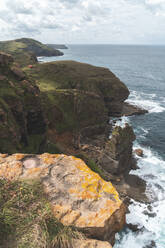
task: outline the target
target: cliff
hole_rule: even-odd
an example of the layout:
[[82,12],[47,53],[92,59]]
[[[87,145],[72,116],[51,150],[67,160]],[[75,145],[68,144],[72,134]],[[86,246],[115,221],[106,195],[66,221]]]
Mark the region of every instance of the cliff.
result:
[[[135,136],[131,127],[127,123],[124,128],[113,126],[111,118],[115,116],[122,116],[126,108],[127,114],[133,111],[131,106],[126,107],[125,102],[129,94],[129,90],[112,72],[107,69],[73,61],[62,61],[50,63],[36,64],[31,67],[25,67],[23,71],[14,61],[12,56],[1,52],[0,59],[0,152],[5,154],[0,155],[0,201],[0,219],[4,220],[0,224],[0,237],[3,247],[10,247],[10,237],[12,247],[29,247],[29,241],[35,247],[47,247],[54,248],[59,241],[66,242],[64,246],[68,247],[68,242],[72,241],[71,247],[111,247],[114,243],[115,233],[121,230],[125,222],[125,206],[121,200],[127,196],[141,201],[148,200],[144,194],[145,188],[144,181],[135,176],[128,175],[130,171],[134,166],[134,160],[132,152],[132,147]],[[17,152],[35,154],[48,152],[53,154],[32,155],[18,154],[8,155]],[[118,189],[118,194],[112,183]],[[138,112],[135,106],[134,111]],[[8,200],[13,196],[12,201]]]
[[45,44],[48,46],[55,49],[68,49],[68,47],[66,45],[62,44]]
[[5,152],[12,153],[21,150],[25,152],[32,152],[38,153],[46,137],[46,123],[44,117],[44,113],[41,106],[40,90],[33,81],[29,80],[22,70],[15,64],[13,59],[11,55],[0,53],[0,141],[0,152]]
[[25,38],[21,38],[23,39],[19,39],[8,41],[1,41],[0,44],[0,51],[11,54],[14,58],[16,62],[17,62],[22,66],[28,65],[29,64],[33,64],[37,62],[37,56],[59,56],[63,55],[63,53],[55,49],[43,44],[40,42],[33,39]]
[[[0,190],[1,194],[0,203],[0,216],[2,221],[0,223],[0,241],[3,248],[9,242],[8,247],[42,247],[73,247],[78,248],[81,244],[84,248],[86,243],[92,247],[111,247],[110,243],[114,245],[115,233],[122,229],[125,222],[125,207],[115,189],[110,182],[106,182],[97,174],[91,171],[83,161],[72,156],[43,154],[41,155],[34,155],[14,154],[11,156],[4,154],[0,154]],[[71,242],[73,246],[61,243],[60,242]],[[88,239],[95,239],[95,241],[89,240],[82,241],[85,237]],[[109,241],[104,243],[96,240]],[[62,233],[65,236],[59,240]]]
[[[13,60],[12,56],[0,53],[0,71],[1,75],[0,80],[0,135],[1,141],[0,152],[7,153],[21,152],[34,153],[50,152],[53,153],[64,153],[70,155],[74,155],[84,159],[92,169],[108,180],[111,179],[115,184],[118,179],[124,184],[129,172],[134,166],[134,160],[132,156],[132,143],[135,138],[131,127],[117,130],[117,136],[113,135],[111,140],[109,140],[109,133],[115,133],[109,123],[109,116],[117,115],[122,115],[124,101],[129,94],[127,87],[111,72],[107,69],[76,62],[72,61],[65,61],[41,64],[37,64],[31,68],[25,68],[23,72]],[[137,200],[141,195],[141,191],[144,191],[146,185],[136,180],[135,189],[138,184],[142,184],[142,189],[136,195]],[[119,189],[123,194],[122,186]],[[128,189],[124,194],[128,195]],[[129,195],[133,196],[130,190]]]
[[[62,133],[62,132],[78,130],[80,131],[84,128],[104,125],[108,122],[109,116],[113,116],[116,114],[121,114],[124,101],[129,96],[129,91],[125,85],[111,72],[107,69],[73,61],[60,61],[56,62],[46,63],[36,65],[33,69],[26,68],[25,71],[29,77],[36,81],[42,93],[47,98],[45,108],[49,107],[49,114],[48,118],[50,122],[50,126],[56,128],[58,132]],[[56,120],[52,119],[52,116],[56,116]]]

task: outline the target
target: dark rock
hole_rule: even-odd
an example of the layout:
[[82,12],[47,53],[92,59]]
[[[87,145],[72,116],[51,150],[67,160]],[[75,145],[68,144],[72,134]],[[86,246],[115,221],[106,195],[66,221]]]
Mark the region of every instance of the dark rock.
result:
[[149,241],[151,242],[147,245],[142,248],[156,248],[157,247],[155,241]]
[[148,113],[148,111],[137,106],[129,104],[130,103],[124,103],[123,106],[122,113],[120,113],[124,116],[140,115]]
[[152,218],[156,217],[157,215],[157,214],[152,212],[148,212],[146,209],[144,212],[143,210],[143,214],[144,214]]
[[139,229],[138,225],[135,225],[130,223],[126,225],[128,228],[134,232],[138,232],[139,230]]

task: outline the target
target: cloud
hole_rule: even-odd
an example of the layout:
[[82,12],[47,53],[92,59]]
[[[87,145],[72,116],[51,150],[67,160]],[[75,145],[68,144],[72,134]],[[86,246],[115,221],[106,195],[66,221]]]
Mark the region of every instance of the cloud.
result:
[[61,42],[84,43],[82,42],[93,43],[146,43],[148,38],[151,43],[151,37],[155,35],[157,36],[157,42],[159,42],[159,36],[165,43],[165,0],[81,0],[21,0],[2,0],[0,12],[0,27],[1,39],[8,39],[17,38],[23,36],[31,37],[40,39],[46,42],[58,41]]

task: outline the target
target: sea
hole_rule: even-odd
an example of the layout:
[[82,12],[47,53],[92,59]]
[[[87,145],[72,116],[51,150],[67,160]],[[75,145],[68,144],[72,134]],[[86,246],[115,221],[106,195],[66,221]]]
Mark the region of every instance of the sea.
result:
[[139,148],[143,149],[144,153],[144,158],[138,158],[138,165],[139,169],[129,173],[138,175],[146,181],[147,185],[146,193],[152,202],[147,204],[132,200],[126,222],[138,226],[139,232],[134,232],[127,228],[120,233],[116,235],[116,242],[114,248],[151,248],[149,247],[165,248],[165,46],[139,45],[68,45],[68,49],[63,51],[65,56],[59,57],[40,57],[39,60],[44,62],[62,60],[73,60],[88,63],[94,65],[108,68],[122,81],[126,84],[130,91],[130,95],[127,102],[146,109],[150,112],[144,115],[128,117],[124,117],[116,123],[122,126],[126,122],[131,124],[137,137],[134,143],[134,149]]

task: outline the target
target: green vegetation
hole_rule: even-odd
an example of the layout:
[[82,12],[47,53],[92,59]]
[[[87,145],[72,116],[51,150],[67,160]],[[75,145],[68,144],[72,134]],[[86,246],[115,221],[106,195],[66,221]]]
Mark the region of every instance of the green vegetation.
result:
[[126,86],[111,72],[106,68],[98,67],[83,63],[72,61],[55,61],[57,62],[52,62],[40,64],[37,64],[33,69],[25,68],[25,70],[31,78],[36,79],[41,91],[46,91],[58,89],[76,89],[82,91],[87,91],[93,94],[119,100],[123,100],[128,97],[129,92]]
[[[68,131],[72,132],[76,132],[85,127],[95,125],[99,125],[105,122],[108,117],[107,115],[107,111],[102,93],[99,85],[103,79],[104,74],[106,78],[111,73],[108,69],[96,67],[90,65],[72,61],[60,61],[56,62],[40,64],[37,64],[34,68],[30,69],[26,67],[24,70],[31,80],[35,80],[40,89],[42,93],[43,105],[48,119],[51,124],[50,125],[55,127],[58,133],[62,133]],[[54,120],[53,116],[57,116]]]
[[72,239],[81,239],[85,237],[80,233],[73,227],[66,227],[56,220],[52,214],[51,207],[44,193],[40,181],[24,181],[26,182],[19,181],[11,182],[3,180],[0,180],[0,247],[5,248],[49,248],[72,248]]
[[23,72],[13,61],[11,55],[0,54],[1,58],[0,69],[0,137],[1,141],[0,152],[5,153],[25,152],[34,153],[39,153],[40,145],[44,143],[46,131],[46,127],[41,106],[41,102],[39,94],[39,90],[33,80],[30,81]]
[[34,64],[38,61],[37,60],[36,56],[58,56],[63,55],[63,53],[59,51],[47,46],[48,45],[43,44],[40,42],[33,39],[27,38],[23,38],[21,39],[5,41],[1,41],[0,44],[0,51],[11,54],[14,58],[16,62],[20,64],[21,66],[25,66],[29,64]]

